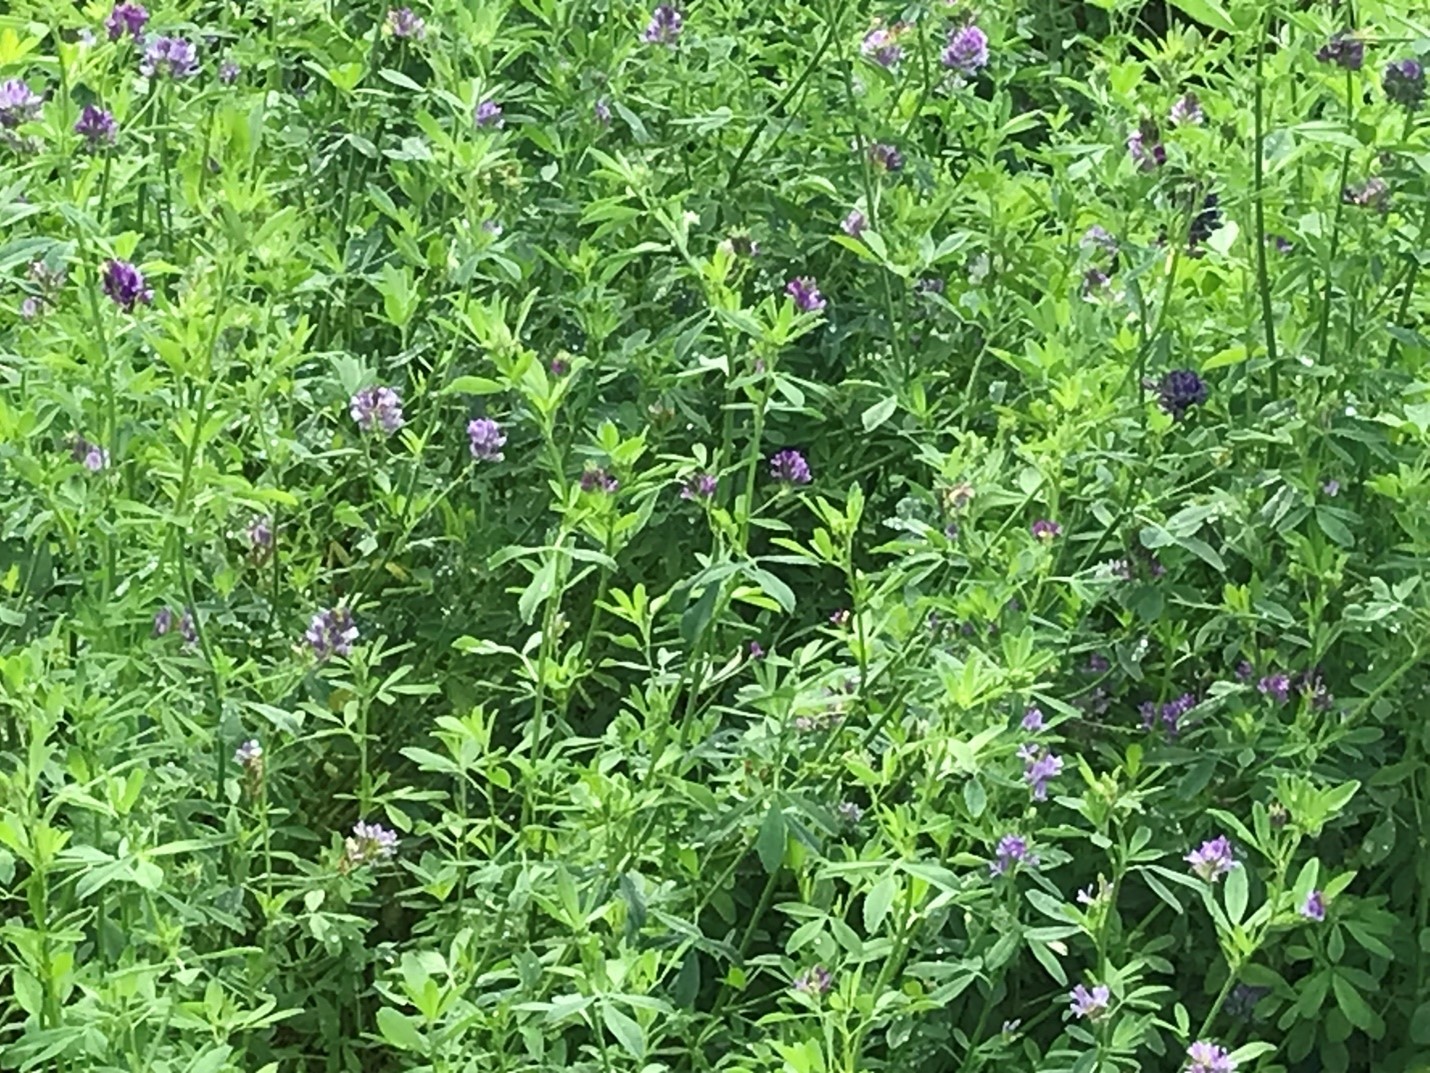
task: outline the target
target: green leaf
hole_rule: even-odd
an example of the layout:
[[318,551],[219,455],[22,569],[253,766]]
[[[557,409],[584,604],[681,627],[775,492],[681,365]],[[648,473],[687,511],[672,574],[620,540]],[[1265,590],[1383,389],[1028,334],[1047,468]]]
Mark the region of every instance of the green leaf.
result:
[[882,425],[892,416],[897,408],[897,399],[893,396],[888,396],[864,410],[861,416],[861,422],[865,432],[870,432]]
[[1430,1000],[1420,1004],[1411,1015],[1410,1022],[1410,1036],[1413,1043],[1423,1046],[1430,1045]]
[[1363,1030],[1370,1028],[1374,1021],[1374,1014],[1364,999],[1347,978],[1338,973],[1331,980],[1338,1008],[1351,1024]]
[[1230,15],[1218,0],[1171,0],[1173,6],[1180,10],[1190,18],[1209,28],[1228,33],[1235,32],[1236,26]]
[[768,595],[778,602],[780,606],[786,613],[791,613],[795,609],[796,597],[787,584],[773,574],[761,568],[752,566],[747,569],[748,576]]
[[1245,916],[1249,895],[1249,883],[1246,866],[1237,866],[1227,875],[1224,893],[1225,905],[1229,920],[1234,925],[1239,925]]
[[872,937],[878,930],[889,910],[897,893],[898,886],[896,877],[890,874],[874,886],[865,896],[863,907],[863,918],[866,934]]
[[771,805],[761,823],[756,840],[756,851],[763,867],[768,874],[773,874],[783,865],[787,833],[783,812],[776,806]]
[[1069,981],[1065,971],[1056,956],[1046,944],[1038,941],[1031,941],[1027,944],[1034,956],[1053,979],[1061,987],[1066,987]]
[[610,1005],[603,1005],[602,1010],[602,1020],[609,1031],[636,1060],[643,1059],[646,1049],[645,1034],[640,1025],[633,1019]]
[[461,393],[477,395],[487,395],[496,394],[506,390],[506,386],[493,379],[468,375],[457,377],[443,388],[444,394]]
[[971,778],[964,784],[963,793],[964,802],[972,818],[976,819],[982,815],[986,808],[987,802],[987,793],[980,780],[976,778]]
[[382,1007],[378,1012],[376,1018],[379,1030],[384,1039],[397,1049],[426,1053],[427,1045],[411,1019],[390,1007]]

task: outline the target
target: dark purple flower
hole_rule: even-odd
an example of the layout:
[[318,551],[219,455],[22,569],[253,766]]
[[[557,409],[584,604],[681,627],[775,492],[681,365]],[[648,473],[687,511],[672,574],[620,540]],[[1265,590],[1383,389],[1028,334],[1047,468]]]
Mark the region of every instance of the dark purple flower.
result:
[[1271,991],[1267,988],[1254,987],[1244,984],[1237,984],[1229,995],[1224,1008],[1228,1015],[1239,1020],[1248,1021],[1252,1019],[1257,1004]]
[[1315,922],[1324,921],[1326,914],[1326,903],[1323,893],[1318,890],[1312,890],[1298,910],[1299,914],[1306,919]]
[[1318,668],[1298,675],[1293,684],[1298,691],[1309,699],[1312,709],[1318,711],[1328,710],[1333,705],[1333,698],[1324,681]]
[[155,614],[153,620],[152,634],[156,637],[163,636],[169,633],[173,626],[174,620],[173,611],[167,607],[162,607]]
[[593,108],[593,112],[597,121],[603,125],[608,125],[611,121],[612,116],[608,101],[604,98],[598,98],[595,102]]
[[889,68],[896,66],[902,57],[904,51],[898,41],[902,27],[897,25],[892,29],[876,26],[869,31],[862,40],[860,50],[862,55],[882,67]]
[[504,455],[501,449],[507,442],[507,438],[498,422],[489,418],[475,418],[468,422],[467,430],[471,454],[475,460],[495,462],[504,460]]
[[564,377],[570,370],[570,364],[565,358],[557,357],[552,359],[548,366],[548,370],[551,375],[557,377]]
[[750,659],[755,660],[761,659],[765,656],[765,651],[762,645],[757,641],[750,641],[748,647],[748,655]]
[[343,861],[344,871],[376,861],[393,858],[396,854],[399,840],[396,832],[386,828],[379,824],[359,821],[353,828],[352,835],[345,839],[345,849]]
[[1419,109],[1423,103],[1426,95],[1426,78],[1424,68],[1418,60],[1411,58],[1389,63],[1384,72],[1382,85],[1387,99],[1412,111]]
[[20,79],[12,79],[0,84],[0,128],[12,129],[37,117],[43,105],[43,98],[32,91],[27,83]]
[[642,35],[642,40],[649,44],[661,44],[675,46],[683,26],[683,15],[677,8],[669,4],[661,4],[655,8]]
[[759,243],[746,233],[737,232],[732,234],[724,241],[729,251],[739,257],[753,258],[759,255]]
[[718,489],[718,480],[715,475],[705,472],[698,472],[688,476],[682,483],[681,499],[707,500],[712,499]]
[[1069,994],[1071,1012],[1077,1017],[1092,1020],[1096,1020],[1107,1013],[1110,1005],[1111,995],[1109,986],[1097,983],[1089,990],[1085,985],[1079,984]]
[[876,143],[870,147],[869,152],[870,158],[874,164],[887,172],[897,172],[903,168],[903,158],[898,149],[891,145],[882,143]]
[[193,648],[199,643],[199,636],[193,608],[186,608],[182,613],[177,624],[177,631],[182,639],[185,648]]
[[990,863],[990,875],[1001,875],[1015,868],[1019,864],[1037,865],[1037,858],[1031,854],[1027,840],[1020,836],[1009,834],[1001,837],[996,849],[996,859]]
[[1152,171],[1166,163],[1166,152],[1158,134],[1155,124],[1145,121],[1127,138],[1127,148],[1134,165],[1143,171]]
[[949,34],[946,45],[941,54],[941,61],[944,67],[956,70],[966,75],[971,75],[989,63],[988,37],[978,26],[970,24],[952,29]]
[[1257,684],[1258,691],[1264,695],[1270,697],[1278,704],[1284,704],[1288,700],[1291,686],[1289,677],[1283,673],[1273,673],[1262,677]]
[[1236,678],[1241,681],[1248,683],[1254,674],[1254,669],[1251,663],[1246,660],[1240,660],[1236,666],[1234,672]]
[[1023,730],[1030,732],[1037,732],[1045,729],[1045,717],[1039,708],[1035,706],[1030,706],[1025,709],[1020,724]]
[[1342,201],[1360,207],[1383,209],[1388,199],[1389,187],[1385,180],[1379,177],[1372,177],[1364,182],[1353,186],[1346,187],[1342,192]]
[[1204,113],[1195,95],[1189,92],[1178,98],[1171,107],[1169,114],[1170,122],[1174,125],[1196,125],[1202,123],[1204,119]]
[[487,127],[500,128],[504,126],[504,122],[501,105],[490,99],[484,99],[476,105],[474,112],[474,121],[477,127]]
[[114,41],[127,34],[137,41],[141,36],[149,18],[148,12],[141,4],[122,2],[115,5],[104,24],[110,40]]
[[351,654],[352,646],[359,638],[359,632],[348,609],[340,606],[334,608],[321,610],[313,615],[304,636],[313,654],[320,663],[334,655],[345,656]]
[[1046,801],[1048,790],[1048,783],[1060,774],[1063,768],[1063,759],[1042,746],[1028,742],[1019,749],[1019,756],[1024,762],[1024,778],[1030,789],[1034,801]]
[[383,386],[371,386],[362,389],[352,396],[349,409],[350,415],[360,430],[365,433],[373,432],[380,427],[383,433],[390,435],[402,427],[404,423],[400,396],[394,389]]
[[613,493],[619,488],[619,482],[615,477],[611,476],[605,468],[589,464],[583,471],[578,483],[582,491],[588,493]]
[[1043,542],[1047,542],[1061,535],[1062,530],[1058,522],[1047,519],[1037,519],[1030,527],[1031,534],[1037,539]]
[[106,110],[94,104],[86,104],[73,128],[75,133],[85,138],[88,143],[87,147],[91,152],[96,151],[105,146],[114,145],[117,133],[117,123],[113,115]]
[[245,531],[251,553],[255,560],[262,562],[271,554],[275,544],[275,536],[270,518],[262,516],[255,516],[249,523]]
[[1199,848],[1188,853],[1184,858],[1194,873],[1209,883],[1213,883],[1218,879],[1232,871],[1236,864],[1231,845],[1228,839],[1223,835],[1211,840],[1205,841]]
[[395,38],[401,39],[420,40],[426,36],[425,21],[408,7],[389,9],[386,18],[386,29]]
[[237,82],[241,74],[241,67],[229,57],[221,62],[218,72],[219,81],[225,85],[232,85]]
[[1208,396],[1208,389],[1198,374],[1190,370],[1172,370],[1164,374],[1157,386],[1160,407],[1176,420],[1182,419],[1191,407],[1205,403]]
[[1084,298],[1090,301],[1095,301],[1108,295],[1111,282],[1110,277],[1098,267],[1092,266],[1083,273],[1081,293]]
[[1089,655],[1087,663],[1087,669],[1090,673],[1097,674],[1101,674],[1107,672],[1112,665],[1105,655],[1095,652]]
[[132,311],[136,303],[148,304],[152,302],[152,290],[146,286],[146,280],[141,270],[131,263],[112,258],[104,267],[102,282],[104,293],[119,306],[127,311]]
[[866,219],[863,213],[856,209],[852,209],[842,220],[840,226],[844,233],[852,237],[859,238],[867,225]]
[[832,975],[823,965],[815,965],[799,976],[792,982],[794,990],[810,994],[822,995],[828,992],[832,985]]
[[1156,701],[1149,700],[1141,702],[1137,707],[1141,722],[1141,729],[1148,731],[1152,730],[1156,723],[1157,711]]
[[1332,63],[1348,70],[1355,71],[1361,69],[1364,59],[1364,42],[1349,31],[1339,31],[1316,52],[1316,59],[1323,63]]
[[140,67],[141,74],[148,78],[161,77],[180,79],[193,75],[198,70],[198,61],[194,44],[182,38],[160,36],[148,42]]
[[1293,243],[1287,238],[1278,234],[1269,236],[1275,248],[1279,253],[1286,254],[1291,252],[1294,248]]
[[812,475],[806,459],[798,450],[786,449],[776,453],[770,460],[769,471],[772,478],[787,485],[804,485],[811,483]]
[[819,290],[814,278],[806,276],[793,278],[787,283],[786,292],[792,298],[799,309],[806,312],[815,312],[825,308],[826,302]]
[[1226,1049],[1211,1041],[1195,1041],[1189,1047],[1187,1053],[1187,1064],[1185,1073],[1235,1073],[1237,1064]]
[[1163,704],[1160,709],[1159,713],[1164,731],[1171,737],[1175,737],[1181,732],[1181,720],[1197,705],[1197,698],[1192,693],[1185,693]]
[[1192,220],[1189,229],[1189,243],[1194,247],[1206,241],[1222,225],[1218,194],[1208,193],[1205,198],[1202,207]]

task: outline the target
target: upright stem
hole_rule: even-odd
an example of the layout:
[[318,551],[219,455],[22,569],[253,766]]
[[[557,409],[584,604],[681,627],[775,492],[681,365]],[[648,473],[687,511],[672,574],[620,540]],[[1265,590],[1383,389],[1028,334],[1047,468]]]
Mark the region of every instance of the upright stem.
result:
[[1279,365],[1276,335],[1267,265],[1264,196],[1264,83],[1263,71],[1266,38],[1269,28],[1269,12],[1260,23],[1256,51],[1254,101],[1254,213],[1256,237],[1257,271],[1268,362],[1270,395],[1273,400],[1279,398]]

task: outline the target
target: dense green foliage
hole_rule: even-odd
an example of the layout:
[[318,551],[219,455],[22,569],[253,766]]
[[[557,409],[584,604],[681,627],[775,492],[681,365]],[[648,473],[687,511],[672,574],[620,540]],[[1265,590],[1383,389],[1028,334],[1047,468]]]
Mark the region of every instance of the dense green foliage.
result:
[[1430,330],[1430,113],[1422,108],[1430,24],[1409,0],[1340,5],[1224,0],[859,7],[845,0],[695,1],[681,10],[544,0],[440,0],[416,12],[301,0],[108,6],[13,0],[0,15],[0,1043],[0,1068],[175,1073],[350,1071],[683,1073],[1413,1071],[1430,1067],[1430,673]]

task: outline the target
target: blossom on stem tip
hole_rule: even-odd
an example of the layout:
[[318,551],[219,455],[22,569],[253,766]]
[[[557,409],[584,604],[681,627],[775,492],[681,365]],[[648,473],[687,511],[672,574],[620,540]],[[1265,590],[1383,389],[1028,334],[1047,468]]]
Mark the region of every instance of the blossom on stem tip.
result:
[[825,309],[826,301],[819,290],[816,282],[813,277],[804,276],[791,279],[786,285],[786,293],[792,298],[799,309],[805,312],[813,312]]
[[688,476],[682,483],[681,498],[691,500],[708,500],[714,497],[718,487],[718,480],[716,476],[707,472],[698,472]]
[[136,40],[140,38],[149,19],[149,14],[143,6],[136,3],[122,2],[115,5],[105,22],[106,31],[110,40],[115,41],[126,34]]
[[1388,64],[1383,75],[1382,86],[1388,100],[1401,105],[1411,111],[1418,110],[1424,102],[1426,94],[1426,75],[1423,65],[1415,58],[1408,58]]
[[492,99],[484,99],[476,105],[473,115],[475,126],[482,127],[500,128],[504,126],[502,107]]
[[1320,922],[1324,920],[1326,915],[1326,902],[1323,893],[1319,890],[1312,890],[1297,911],[1303,918],[1315,922]]
[[397,833],[380,824],[360,821],[354,825],[351,836],[346,838],[344,854],[340,867],[344,871],[380,860],[391,859],[396,855],[398,844]]
[[349,407],[350,415],[362,433],[370,433],[380,428],[384,433],[390,435],[402,427],[404,422],[400,396],[394,389],[383,386],[370,386],[360,390],[351,397]]
[[989,63],[988,37],[977,25],[970,24],[950,30],[946,45],[941,54],[941,62],[944,67],[971,75]]
[[903,49],[898,40],[903,28],[900,24],[890,28],[875,25],[863,38],[860,49],[862,55],[882,67],[891,68],[898,64],[903,54]]
[[313,615],[303,637],[319,662],[324,662],[333,655],[346,656],[350,654],[354,643],[358,640],[359,632],[348,609],[340,606],[321,610]]
[[863,213],[856,209],[852,209],[842,220],[840,226],[842,231],[849,236],[859,238],[867,225],[866,219]]
[[1364,42],[1349,31],[1338,31],[1316,53],[1317,61],[1324,63],[1332,63],[1347,70],[1354,71],[1361,69],[1364,59]]
[[996,846],[996,858],[989,865],[990,874],[995,876],[1004,874],[1023,862],[1034,867],[1037,863],[1037,859],[1031,852],[1027,840],[1017,835],[1009,834],[1002,837]]
[[467,428],[471,455],[475,460],[495,462],[504,460],[504,455],[501,449],[507,442],[507,438],[498,422],[489,418],[475,418],[468,422]]
[[1188,1047],[1186,1073],[1235,1073],[1237,1064],[1226,1049],[1211,1041],[1195,1041]]
[[393,38],[419,40],[425,37],[426,29],[424,20],[409,8],[389,9],[386,18],[386,28]]
[[821,995],[827,993],[832,985],[832,973],[822,965],[815,965],[796,977],[792,983],[794,990],[809,994]]
[[785,449],[772,456],[769,467],[771,478],[788,485],[804,485],[811,483],[812,475],[808,464],[802,453],[792,449]]
[[1232,871],[1236,864],[1231,845],[1225,835],[1204,842],[1199,848],[1188,853],[1184,858],[1194,873],[1209,883],[1213,883],[1218,879]]
[[141,270],[131,263],[116,259],[106,262],[102,276],[102,285],[104,292],[109,298],[126,311],[132,311],[136,304],[148,304],[152,302],[153,294],[151,289],[147,287],[145,278]]
[[92,152],[106,146],[113,145],[116,139],[117,123],[113,115],[103,108],[94,104],[86,104],[73,128],[75,133],[86,139],[88,150]]
[[1038,801],[1046,800],[1048,792],[1048,783],[1060,774],[1064,765],[1062,758],[1040,745],[1029,742],[1020,748],[1018,756],[1025,762],[1024,778],[1030,789],[1033,800]]
[[1084,984],[1077,984],[1069,994],[1071,1012],[1077,1017],[1095,1020],[1106,1014],[1110,1006],[1111,997],[1110,988],[1103,984],[1095,984],[1090,990]]
[[148,78],[163,77],[179,79],[193,75],[198,69],[197,53],[193,44],[182,38],[160,36],[148,42],[140,67],[141,74]]
[[669,4],[661,4],[654,9],[641,39],[648,44],[662,44],[675,46],[683,27],[683,15],[677,8]]
[[1058,522],[1047,519],[1037,519],[1030,527],[1031,534],[1040,541],[1047,542],[1061,535],[1062,530]]
[[0,84],[0,128],[12,129],[38,116],[43,104],[43,98],[32,90],[26,82],[20,79],[12,79]]

